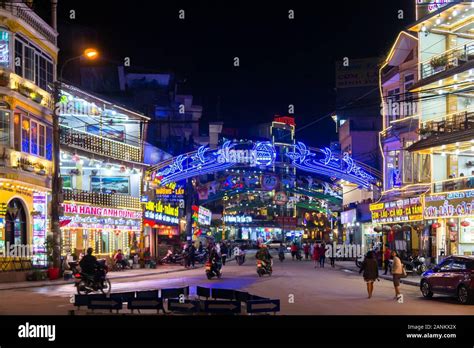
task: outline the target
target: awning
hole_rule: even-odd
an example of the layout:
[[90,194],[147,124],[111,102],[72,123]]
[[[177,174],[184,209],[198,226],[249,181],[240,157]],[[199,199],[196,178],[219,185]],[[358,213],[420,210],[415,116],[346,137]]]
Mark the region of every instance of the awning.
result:
[[474,137],[474,129],[468,129],[468,130],[453,132],[448,132],[440,134],[433,135],[419,141],[406,148],[407,151],[412,152],[420,151],[428,149],[434,147],[438,147],[442,145],[447,145],[465,141],[471,141]]

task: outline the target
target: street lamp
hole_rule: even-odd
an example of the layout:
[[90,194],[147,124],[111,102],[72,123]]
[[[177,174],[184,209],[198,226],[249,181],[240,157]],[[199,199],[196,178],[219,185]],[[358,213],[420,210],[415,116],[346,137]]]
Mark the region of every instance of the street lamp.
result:
[[63,72],[66,65],[72,61],[84,58],[91,60],[96,59],[99,55],[98,51],[89,47],[80,55],[69,59],[64,62],[60,70],[59,78],[54,83],[53,98],[54,102],[53,109],[53,162],[52,185],[51,217],[53,240],[53,268],[60,268],[61,262],[61,238],[60,223],[59,219],[60,215],[60,204],[62,200],[60,197],[62,190],[60,176],[60,170],[59,166],[60,160],[60,139],[59,116],[58,105],[60,101],[61,87]]

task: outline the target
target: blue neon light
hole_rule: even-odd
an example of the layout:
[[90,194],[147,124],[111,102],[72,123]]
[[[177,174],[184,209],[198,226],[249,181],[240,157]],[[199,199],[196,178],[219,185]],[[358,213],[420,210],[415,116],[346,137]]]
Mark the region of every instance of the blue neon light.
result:
[[[159,169],[156,176],[161,179],[161,184],[177,181],[196,176],[225,170],[237,165],[252,167],[256,166],[263,167],[273,166],[276,160],[276,151],[274,145],[270,142],[255,142],[251,148],[248,143],[243,143],[227,141],[220,148],[212,150],[206,146],[202,146],[196,151],[190,154],[177,156],[171,163]],[[287,152],[286,156],[290,158],[294,167],[306,172],[336,177],[359,185],[368,189],[377,179],[365,171],[346,153],[342,156],[334,153],[328,148],[311,150],[302,142],[298,142],[294,147],[294,151]]]

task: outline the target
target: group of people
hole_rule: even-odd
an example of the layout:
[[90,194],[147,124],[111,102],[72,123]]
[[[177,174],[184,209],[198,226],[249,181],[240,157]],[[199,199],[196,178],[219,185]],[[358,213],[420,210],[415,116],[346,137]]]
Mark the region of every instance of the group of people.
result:
[[[183,247],[184,262],[185,268],[195,268],[196,259],[196,255],[200,255],[203,254],[205,248],[201,240],[196,248],[195,243],[186,243]],[[211,253],[214,258],[218,257],[220,262],[222,262],[222,265],[225,265],[227,257],[230,257],[230,248],[227,241],[224,241],[215,243],[210,242],[207,247],[207,254],[210,259]]]
[[[305,260],[309,260],[311,258],[315,264],[315,269],[319,263],[319,267],[324,268],[325,266],[327,248],[325,243],[324,242],[320,243],[307,243],[303,244],[302,249],[304,254]],[[298,257],[301,249],[297,243],[293,243],[290,248],[291,255],[293,260]],[[330,256],[330,263],[332,267],[335,267],[335,258]]]
[[[377,260],[373,251],[369,251],[366,256],[364,260],[360,269],[359,273],[363,273],[363,277],[367,285],[368,298],[371,299],[374,289],[374,285],[375,281],[379,281],[379,269]],[[402,297],[400,290],[400,280],[405,276],[406,272],[403,267],[403,265],[397,251],[393,250],[392,251],[388,250],[389,254],[385,254],[385,274],[387,274],[388,267],[390,258],[393,262],[392,269],[393,282],[395,293],[394,299],[398,300]]]

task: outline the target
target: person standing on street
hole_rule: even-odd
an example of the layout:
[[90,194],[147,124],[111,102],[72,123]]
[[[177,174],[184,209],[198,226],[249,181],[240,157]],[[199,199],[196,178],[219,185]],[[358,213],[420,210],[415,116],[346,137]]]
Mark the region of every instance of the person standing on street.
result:
[[188,248],[188,252],[189,264],[192,268],[195,268],[195,263],[196,249],[194,245],[195,244],[191,244]]
[[291,245],[291,247],[290,251],[291,251],[292,260],[294,261],[296,255],[298,250],[298,247],[295,242]]
[[324,268],[325,264],[326,254],[326,246],[324,242],[323,242],[320,247],[319,253],[319,257],[320,267],[323,268]]
[[315,244],[313,249],[313,253],[312,257],[314,261],[315,266],[313,267],[316,268],[318,263],[320,259],[320,253],[319,255],[320,250],[319,246],[316,244]]
[[389,268],[391,256],[391,251],[388,244],[387,243],[386,248],[384,254],[384,275],[387,275]]
[[395,295],[394,299],[400,300],[401,296],[402,296],[399,289],[400,285],[400,279],[402,278],[403,274],[403,266],[398,254],[394,249],[391,253],[391,255],[393,259],[393,264],[392,268],[393,282],[395,291]]
[[226,259],[228,255],[228,248],[225,242],[222,242],[221,245],[221,249],[220,247],[222,262],[222,263],[224,267],[226,263]]
[[305,243],[303,248],[305,256],[305,260],[308,260],[309,258],[310,247],[308,243]]
[[378,266],[377,262],[372,251],[369,251],[366,256],[364,260],[360,269],[359,274],[363,272],[363,276],[365,281],[367,285],[368,298],[370,299],[372,297],[374,286],[374,282],[378,279],[379,275]]

